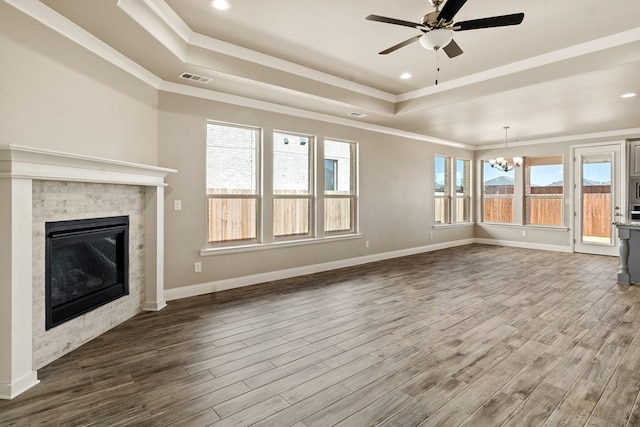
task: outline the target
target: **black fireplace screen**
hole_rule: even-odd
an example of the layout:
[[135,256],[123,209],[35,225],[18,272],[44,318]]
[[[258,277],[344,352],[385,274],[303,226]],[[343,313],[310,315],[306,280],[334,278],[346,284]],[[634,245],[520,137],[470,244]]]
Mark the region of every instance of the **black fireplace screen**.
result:
[[46,237],[45,280],[46,330],[51,328],[114,300],[129,293],[128,278],[128,236],[129,216],[87,219],[45,223]]

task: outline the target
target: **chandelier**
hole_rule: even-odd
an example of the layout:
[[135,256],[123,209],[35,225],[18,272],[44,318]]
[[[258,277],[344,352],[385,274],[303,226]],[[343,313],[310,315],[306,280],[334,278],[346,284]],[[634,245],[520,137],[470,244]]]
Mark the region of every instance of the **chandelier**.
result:
[[493,167],[500,169],[505,172],[511,171],[514,167],[518,167],[522,165],[523,161],[523,157],[513,157],[513,163],[510,164],[507,159],[507,133],[510,126],[504,126],[505,134],[505,152],[504,157],[498,157],[489,160],[489,164]]

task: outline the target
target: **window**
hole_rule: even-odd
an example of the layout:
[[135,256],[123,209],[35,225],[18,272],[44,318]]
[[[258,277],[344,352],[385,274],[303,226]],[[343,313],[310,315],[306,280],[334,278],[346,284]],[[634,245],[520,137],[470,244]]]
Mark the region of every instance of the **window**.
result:
[[324,200],[324,232],[329,233],[342,233],[355,232],[356,226],[356,161],[356,143],[325,139],[324,144],[325,185]]
[[456,223],[470,222],[471,220],[470,210],[471,204],[471,191],[470,193],[471,185],[471,172],[470,167],[471,163],[470,160],[456,159],[456,169],[455,173],[456,177],[456,189],[455,193],[456,199]]
[[525,204],[526,224],[545,225],[562,225],[563,221],[563,161],[562,156],[553,156],[549,157],[525,158]]
[[274,132],[273,137],[273,234],[274,238],[280,238],[310,236],[312,228],[313,196],[313,139],[308,136]]
[[435,156],[435,191],[434,195],[435,205],[435,224],[447,224],[451,223],[451,212],[450,208],[451,204],[451,158],[449,157]]
[[207,128],[206,151],[206,186],[208,221],[208,244],[255,241],[258,237],[259,183],[259,157],[260,131],[255,128],[213,123],[208,123]]
[[206,148],[207,245],[212,248],[243,245],[252,246],[258,243],[268,245],[278,241],[304,239],[357,232],[357,143],[326,139],[320,151],[324,156],[316,157],[315,138],[309,135],[275,131],[268,153],[263,151],[261,129],[252,127],[211,121],[207,123]]
[[488,162],[482,161],[483,171],[482,177],[483,181],[482,190],[482,220],[485,222],[510,223],[514,223],[514,171],[505,172],[500,169],[492,168]]

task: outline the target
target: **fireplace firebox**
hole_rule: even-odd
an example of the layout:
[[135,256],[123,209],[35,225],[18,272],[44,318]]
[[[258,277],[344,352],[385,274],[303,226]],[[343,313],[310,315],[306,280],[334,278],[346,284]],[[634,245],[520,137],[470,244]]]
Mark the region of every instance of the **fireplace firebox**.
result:
[[129,216],[124,216],[51,222],[45,224],[46,241],[45,254],[45,286],[46,326],[47,330],[117,299],[129,293],[128,273],[129,267],[128,247],[129,233]]

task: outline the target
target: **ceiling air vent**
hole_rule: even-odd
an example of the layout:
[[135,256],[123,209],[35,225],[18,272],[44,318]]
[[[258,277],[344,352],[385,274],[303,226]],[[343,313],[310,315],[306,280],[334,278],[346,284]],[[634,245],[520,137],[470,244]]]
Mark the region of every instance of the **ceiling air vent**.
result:
[[212,79],[205,77],[190,73],[184,72],[178,77],[185,79],[198,82],[201,83],[209,83]]
[[362,118],[367,116],[368,115],[363,113],[357,112],[351,112],[347,114],[349,115],[349,116],[357,118]]

